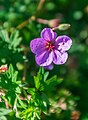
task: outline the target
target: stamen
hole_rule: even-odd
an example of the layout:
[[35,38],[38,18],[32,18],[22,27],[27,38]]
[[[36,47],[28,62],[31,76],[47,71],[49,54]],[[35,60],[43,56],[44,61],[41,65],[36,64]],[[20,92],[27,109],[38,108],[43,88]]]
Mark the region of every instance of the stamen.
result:
[[46,49],[47,47],[48,51],[52,51],[55,46],[51,43],[50,42],[46,42]]

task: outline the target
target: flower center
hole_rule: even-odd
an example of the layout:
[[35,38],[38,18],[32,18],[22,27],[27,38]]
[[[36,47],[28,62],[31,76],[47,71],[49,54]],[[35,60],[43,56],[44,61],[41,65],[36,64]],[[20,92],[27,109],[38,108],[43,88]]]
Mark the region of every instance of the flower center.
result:
[[47,47],[48,51],[51,51],[56,47],[52,44],[54,43],[46,42],[46,49]]

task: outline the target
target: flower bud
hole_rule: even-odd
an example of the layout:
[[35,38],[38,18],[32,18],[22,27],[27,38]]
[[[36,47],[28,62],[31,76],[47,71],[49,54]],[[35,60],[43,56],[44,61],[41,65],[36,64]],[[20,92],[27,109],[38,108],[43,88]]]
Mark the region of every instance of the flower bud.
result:
[[71,25],[69,24],[60,24],[58,27],[58,29],[63,31],[69,29]]
[[48,24],[51,28],[56,27],[59,25],[60,21],[60,19],[52,19],[48,21]]
[[8,70],[7,63],[6,65],[2,65],[0,68],[0,73],[3,73],[7,71]]

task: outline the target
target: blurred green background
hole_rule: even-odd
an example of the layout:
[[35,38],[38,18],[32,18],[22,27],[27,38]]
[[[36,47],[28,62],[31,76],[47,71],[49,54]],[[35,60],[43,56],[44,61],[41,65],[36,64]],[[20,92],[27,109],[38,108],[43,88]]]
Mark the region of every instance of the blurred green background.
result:
[[[47,91],[47,94],[49,98],[53,105],[49,110],[50,114],[51,115],[47,116],[42,115],[42,119],[53,120],[77,120],[71,118],[71,113],[74,109],[74,111],[79,111],[80,113],[80,120],[88,120],[88,0],[45,0],[41,8],[42,9],[38,11],[37,16],[37,20],[33,21],[29,21],[25,26],[20,29],[19,28],[19,33],[22,38],[22,40],[19,46],[21,49],[21,47],[27,49],[27,50],[26,54],[25,51],[19,52],[7,49],[7,46],[0,43],[0,65],[4,64],[8,64],[12,63],[15,68],[19,71],[19,79],[22,77],[24,64],[26,62],[27,69],[26,80],[31,84],[32,80],[32,76],[35,75],[39,68],[36,64],[34,56],[31,52],[29,46],[31,40],[40,36],[40,34],[41,30],[45,27],[51,27],[52,24],[44,24],[38,21],[39,18],[45,20],[59,19],[59,24],[63,23],[67,23],[71,24],[71,28],[65,31],[61,31],[57,30],[58,35],[62,35],[65,34],[71,37],[73,41],[73,45],[69,51],[69,58],[65,65],[58,66],[54,66],[54,68],[50,73],[49,77],[50,77],[56,74],[59,78],[63,79],[62,83],[54,88],[52,91],[52,93]],[[34,15],[40,0],[0,0],[0,29],[4,28],[5,29],[10,33],[17,29],[17,26]]]

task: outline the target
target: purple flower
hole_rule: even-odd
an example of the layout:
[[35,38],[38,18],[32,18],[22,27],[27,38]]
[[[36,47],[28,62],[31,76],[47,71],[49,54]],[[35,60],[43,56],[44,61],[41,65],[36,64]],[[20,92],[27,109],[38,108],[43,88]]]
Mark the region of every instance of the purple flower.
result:
[[58,36],[58,38],[56,32],[53,32],[52,29],[48,28],[44,28],[41,33],[41,38],[37,38],[31,41],[30,46],[31,50],[35,55],[36,63],[40,66],[44,66],[45,68],[52,69],[53,67],[53,63],[56,64],[61,65],[59,64],[64,64],[66,61],[68,57],[68,53],[65,51],[69,50],[72,44],[72,40],[67,36],[66,35]]

